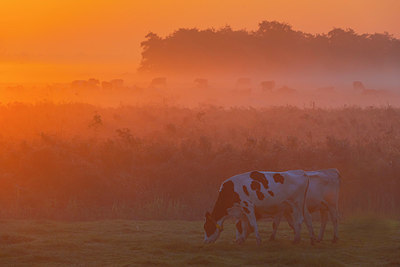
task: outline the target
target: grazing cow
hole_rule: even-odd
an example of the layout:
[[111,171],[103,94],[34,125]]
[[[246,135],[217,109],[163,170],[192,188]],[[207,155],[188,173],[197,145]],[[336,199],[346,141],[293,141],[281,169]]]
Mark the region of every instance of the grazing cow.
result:
[[99,80],[94,78],[90,78],[87,83],[88,83],[88,87],[92,88],[93,89],[99,88],[98,87],[100,83],[100,81]]
[[260,83],[262,91],[265,92],[271,92],[275,87],[275,81],[263,81]]
[[75,89],[79,89],[88,87],[88,81],[84,80],[74,80],[73,82],[72,80],[71,87]]
[[[329,211],[334,228],[334,234],[332,242],[334,243],[338,241],[338,200],[340,181],[340,172],[336,169],[324,169],[326,170],[311,171],[307,171],[306,174],[310,179],[309,186],[306,197],[306,206],[309,213],[320,211],[321,217],[321,227],[317,242],[320,242],[323,238],[324,233],[328,217],[328,213]],[[274,240],[282,215],[286,218],[290,226],[294,228],[292,219],[288,211],[283,211],[273,218],[273,231],[270,240]],[[248,237],[243,235],[243,223],[237,223],[237,238],[240,242]],[[251,231],[251,227],[246,233],[248,235]]]
[[361,81],[354,81],[353,84],[353,89],[357,91],[364,91],[366,89],[364,85]]
[[158,78],[153,78],[150,85],[150,88],[157,89],[165,88],[167,85],[167,78],[165,77],[156,77]]
[[289,95],[297,93],[297,90],[289,87],[288,86],[284,86],[280,88],[276,91],[278,94]]
[[204,89],[208,88],[208,80],[203,78],[198,78],[194,80],[194,82],[196,85],[196,87],[200,89]]
[[241,227],[243,239],[236,240],[240,244],[247,235],[248,229],[255,232],[257,244],[261,244],[261,238],[259,234],[256,219],[257,216],[271,215],[274,216],[281,213],[286,210],[291,210],[295,235],[294,242],[300,241],[300,231],[302,222],[304,218],[311,234],[312,233],[311,218],[307,216],[303,217],[303,213],[305,209],[305,198],[309,184],[309,179],[305,172],[301,170],[278,172],[253,171],[234,176],[225,181],[222,185],[219,192],[218,198],[211,213],[207,212],[205,216],[206,221],[204,225],[205,235],[204,243],[210,243],[215,242],[218,238],[223,229],[223,224],[226,219],[230,217],[236,218],[240,224],[245,224]]
[[113,89],[122,89],[124,85],[124,80],[122,79],[114,79],[110,81],[111,85],[112,85]]
[[102,81],[101,85],[104,90],[109,90],[113,89],[113,86],[111,82],[106,81]]

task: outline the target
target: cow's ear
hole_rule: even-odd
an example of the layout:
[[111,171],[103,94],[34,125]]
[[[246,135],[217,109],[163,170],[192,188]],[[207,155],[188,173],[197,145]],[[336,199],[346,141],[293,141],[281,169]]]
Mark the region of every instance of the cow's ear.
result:
[[207,211],[205,215],[206,218],[209,218],[210,217],[210,213]]

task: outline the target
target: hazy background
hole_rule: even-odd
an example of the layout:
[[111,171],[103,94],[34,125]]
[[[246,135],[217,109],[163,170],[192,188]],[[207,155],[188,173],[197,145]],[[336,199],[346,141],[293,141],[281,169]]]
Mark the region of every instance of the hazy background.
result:
[[38,218],[80,220],[112,218],[161,219],[201,219],[205,211],[212,207],[222,181],[235,174],[252,170],[273,170],[339,168],[342,178],[340,210],[343,217],[369,213],[398,218],[400,203],[400,108],[400,38],[398,13],[400,2],[392,1],[210,1],[16,1],[6,0],[0,6],[0,218]]
[[241,29],[256,30],[259,22],[266,20],[275,20],[291,24],[298,30],[311,33],[321,33],[331,31],[334,27],[351,28],[360,33],[388,32],[400,38],[398,15],[400,4],[397,0],[358,0],[298,1],[294,0],[274,1],[255,0],[251,1],[185,1],[181,0],[163,1],[138,1],[118,0],[114,1],[64,0],[55,1],[47,0],[38,1],[30,0],[2,0],[0,11],[0,83],[42,82],[69,82],[75,79],[84,79],[95,77],[100,79],[123,78],[131,82],[137,80],[135,73],[141,58],[141,50],[140,43],[148,32],[152,31],[163,37],[180,28],[219,28],[229,24],[235,30]]

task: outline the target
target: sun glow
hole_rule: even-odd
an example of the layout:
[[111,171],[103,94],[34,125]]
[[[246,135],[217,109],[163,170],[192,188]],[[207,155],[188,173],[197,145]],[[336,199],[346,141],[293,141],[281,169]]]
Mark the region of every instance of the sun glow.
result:
[[300,1],[287,0],[283,1],[266,1],[256,0],[249,3],[245,1],[185,1],[181,0],[167,1],[156,0],[148,1],[136,1],[118,0],[114,1],[64,0],[55,1],[47,0],[36,1],[30,0],[2,0],[0,11],[0,82],[31,82],[68,81],[73,77],[78,77],[88,73],[101,76],[110,76],[128,72],[135,72],[141,57],[140,43],[149,30],[164,36],[181,27],[197,27],[201,29],[229,25],[236,29],[245,28],[249,30],[256,29],[258,23],[263,20],[275,20],[290,23],[300,30],[313,33],[326,32],[335,27],[351,27],[360,32],[389,32],[399,36],[398,17],[396,13],[400,8],[400,2],[392,0],[377,1],[312,1],[308,0]]

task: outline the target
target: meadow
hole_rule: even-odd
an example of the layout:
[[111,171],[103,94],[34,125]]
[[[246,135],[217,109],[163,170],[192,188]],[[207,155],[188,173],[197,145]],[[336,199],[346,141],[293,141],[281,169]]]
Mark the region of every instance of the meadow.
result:
[[42,220],[0,220],[0,266],[72,266],[139,266],[143,265],[176,266],[200,265],[221,266],[265,265],[278,266],[292,265],[303,266],[400,266],[400,225],[398,221],[368,217],[352,217],[340,224],[340,241],[336,244],[331,244],[332,227],[328,224],[325,240],[313,246],[309,243],[304,226],[302,243],[295,245],[291,243],[293,236],[291,231],[285,223],[281,224],[276,241],[267,240],[271,231],[271,222],[260,222],[263,243],[258,247],[253,234],[243,245],[234,244],[234,223],[228,221],[224,224],[226,228],[215,244],[203,244],[202,221],[150,221],[108,220],[81,222],[62,222]]
[[[155,104],[106,106],[84,103],[42,101],[37,103],[15,102],[0,104],[0,265],[9,266],[55,265],[118,266],[152,265],[171,266],[203,265],[220,266],[266,265],[341,266],[365,265],[370,266],[395,266],[400,264],[400,226],[399,221],[400,193],[400,109],[389,105],[364,107],[348,106],[329,108],[286,106],[258,107],[226,107],[207,104],[188,107],[159,103]],[[313,246],[309,243],[305,227],[302,233],[303,239],[300,245],[292,245],[293,234],[286,224],[282,223],[275,243],[268,240],[271,230],[271,222],[260,221],[263,244],[258,247],[252,235],[242,247],[233,242],[235,235],[233,222],[227,222],[223,233],[217,243],[210,245],[203,244],[203,216],[214,204],[222,181],[235,174],[252,170],[281,170],[296,169],[313,170],[334,167],[341,171],[341,186],[339,200],[340,226],[339,244],[331,244],[332,229],[329,222],[324,242]],[[315,233],[320,226],[316,219]]]

